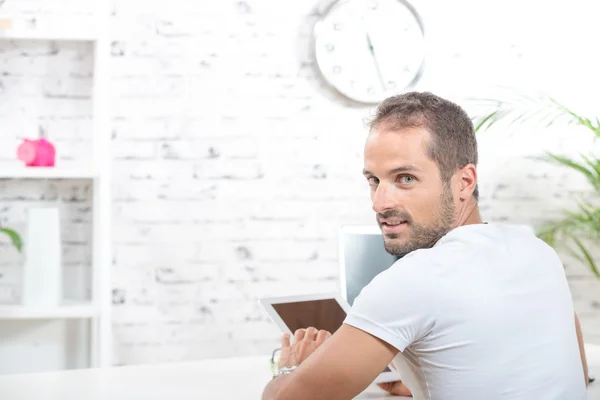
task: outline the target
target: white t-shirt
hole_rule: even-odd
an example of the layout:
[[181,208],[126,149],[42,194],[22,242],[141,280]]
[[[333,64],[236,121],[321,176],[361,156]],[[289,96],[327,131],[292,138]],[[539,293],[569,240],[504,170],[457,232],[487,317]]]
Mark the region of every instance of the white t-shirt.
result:
[[578,400],[587,398],[574,321],[574,310],[562,263],[553,249],[524,227],[498,224],[463,225],[448,233],[431,248],[411,252],[372,280],[357,297],[345,322],[385,341],[400,351],[392,363],[416,399],[451,400],[516,400]]

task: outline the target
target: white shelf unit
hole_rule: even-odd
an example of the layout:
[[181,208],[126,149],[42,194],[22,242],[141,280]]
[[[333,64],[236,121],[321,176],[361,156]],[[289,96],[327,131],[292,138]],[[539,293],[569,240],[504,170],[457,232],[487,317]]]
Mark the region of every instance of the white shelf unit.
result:
[[33,307],[29,306],[25,307],[20,305],[0,305],[0,320],[31,319],[47,320],[48,319],[78,319],[97,318],[99,315],[99,311],[92,303],[67,303],[62,305],[51,307]]
[[37,16],[13,16],[6,14],[2,14],[2,8],[0,8],[0,39],[47,40],[82,41],[95,41],[99,36],[100,31],[96,29],[97,25],[94,17],[84,15],[75,17],[47,16],[43,15]]
[[90,168],[82,168],[78,169],[74,168],[46,167],[24,167],[22,168],[18,168],[0,169],[0,179],[94,179],[101,175]]
[[91,301],[84,303],[68,303],[53,307],[33,307],[18,305],[0,306],[0,322],[8,320],[46,320],[80,319],[89,320],[89,367],[107,367],[112,365],[112,331],[111,310],[112,302],[111,279],[112,250],[111,239],[111,142],[109,106],[109,65],[110,57],[109,24],[110,10],[108,0],[93,0],[94,6],[93,16],[86,18],[80,16],[65,18],[39,16],[35,18],[35,23],[29,18],[21,18],[3,14],[0,7],[0,40],[87,41],[94,45],[94,77],[92,93],[93,131],[93,161],[91,167],[82,169],[35,167],[10,168],[0,171],[0,179],[88,179],[93,181],[92,271],[91,276]]

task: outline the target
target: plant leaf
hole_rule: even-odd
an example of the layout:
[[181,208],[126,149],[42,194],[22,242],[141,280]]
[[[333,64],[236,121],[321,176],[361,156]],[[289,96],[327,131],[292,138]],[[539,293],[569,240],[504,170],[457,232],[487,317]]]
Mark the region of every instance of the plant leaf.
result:
[[482,128],[489,120],[488,129],[494,122],[495,116],[497,115],[497,111],[495,111],[484,117],[475,127],[475,132],[477,132],[482,129]]
[[571,240],[573,240],[577,246],[579,250],[583,255],[585,261],[592,272],[597,278],[600,278],[600,272],[597,267],[593,258],[585,247],[579,239],[575,236],[570,236]]
[[594,189],[600,189],[600,177],[597,173],[594,165],[590,162],[585,162],[591,166],[591,168],[589,168],[585,165],[577,162],[570,158],[551,153],[546,153],[546,157],[541,157],[541,159],[549,161],[566,166],[570,168],[578,171],[585,175],[589,182],[593,185]]
[[2,232],[9,236],[10,239],[15,248],[20,252],[21,252],[22,248],[22,241],[20,235],[15,231],[11,229],[7,228],[0,228],[0,232]]
[[574,123],[585,127],[593,131],[598,139],[600,136],[600,119],[596,118],[595,122],[576,113],[561,103],[549,96],[542,95],[538,96],[529,96],[522,94],[512,94],[501,100],[496,100],[485,98],[473,98],[470,100],[491,110],[483,115],[476,119],[481,119],[477,126],[476,131],[488,129],[501,120],[505,120],[508,126],[510,126],[518,122],[525,122],[534,119],[542,126],[547,127],[560,120],[570,125]]
[[596,137],[600,137],[600,120],[596,116],[596,126],[594,126],[593,122],[588,118],[582,116],[574,112],[570,109],[555,100],[556,99],[550,98],[551,102],[553,103],[560,109],[572,117],[574,121],[583,126],[589,129],[595,133]]
[[592,183],[595,187],[600,188],[600,159],[593,159],[590,157],[584,155],[580,155],[588,166],[589,165],[590,169],[595,175]]

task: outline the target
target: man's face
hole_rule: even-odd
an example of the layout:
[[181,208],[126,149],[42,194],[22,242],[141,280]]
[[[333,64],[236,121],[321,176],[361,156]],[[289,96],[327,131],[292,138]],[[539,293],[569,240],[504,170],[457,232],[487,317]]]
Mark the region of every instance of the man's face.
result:
[[385,247],[388,252],[399,257],[417,249],[430,247],[455,226],[455,203],[450,184],[444,184],[437,164],[428,156],[427,151],[431,138],[430,133],[424,128],[409,128],[394,132],[383,124],[370,133],[365,144],[364,163],[364,174],[369,182],[373,209],[384,237]]

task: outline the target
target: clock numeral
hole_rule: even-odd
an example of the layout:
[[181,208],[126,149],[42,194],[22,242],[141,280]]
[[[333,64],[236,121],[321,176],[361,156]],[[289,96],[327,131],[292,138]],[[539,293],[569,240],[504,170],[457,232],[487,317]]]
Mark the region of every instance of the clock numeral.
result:
[[332,52],[335,48],[335,46],[333,44],[329,43],[325,45],[325,47],[328,52]]
[[334,23],[333,27],[335,31],[340,31],[342,28],[342,24],[340,23]]
[[370,87],[367,89],[367,92],[370,94],[374,94],[375,92],[374,88]]
[[339,66],[334,66],[332,70],[334,74],[339,74],[341,71],[341,67]]

